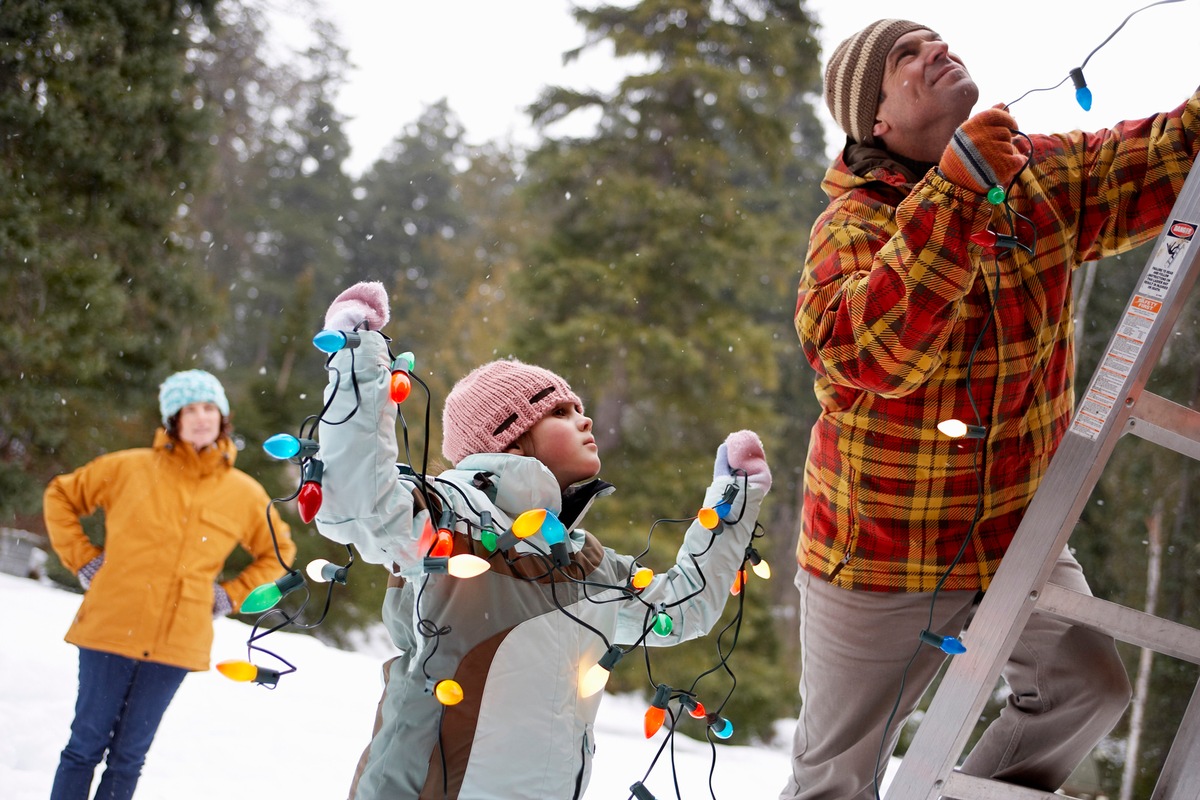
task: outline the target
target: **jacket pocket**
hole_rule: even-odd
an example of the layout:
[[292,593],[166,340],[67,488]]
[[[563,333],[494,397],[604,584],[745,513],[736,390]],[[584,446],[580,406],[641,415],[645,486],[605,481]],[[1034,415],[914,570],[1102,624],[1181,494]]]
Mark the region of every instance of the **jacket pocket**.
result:
[[170,620],[165,643],[173,647],[193,649],[201,649],[211,645],[213,591],[211,581],[184,579],[180,584],[178,600],[173,609],[168,609]]
[[577,800],[582,797],[589,783],[595,751],[595,746],[592,723],[588,722],[584,726],[580,744],[581,752],[580,770],[577,777],[575,789],[573,797]]

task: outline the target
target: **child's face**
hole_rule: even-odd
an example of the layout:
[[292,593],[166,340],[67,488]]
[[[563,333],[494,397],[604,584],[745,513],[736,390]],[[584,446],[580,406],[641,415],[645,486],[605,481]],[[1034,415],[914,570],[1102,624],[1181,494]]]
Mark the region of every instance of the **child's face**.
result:
[[520,440],[509,448],[509,452],[534,457],[543,463],[556,477],[562,489],[596,476],[599,472],[601,464],[596,443],[592,434],[592,420],[580,412],[572,402],[562,402],[535,424]]

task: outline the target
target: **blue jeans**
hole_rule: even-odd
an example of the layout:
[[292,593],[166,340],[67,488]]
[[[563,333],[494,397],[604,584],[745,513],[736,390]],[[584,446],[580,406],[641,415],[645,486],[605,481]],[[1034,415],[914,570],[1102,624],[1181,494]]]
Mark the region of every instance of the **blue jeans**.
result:
[[132,797],[148,750],[165,711],[187,673],[183,668],[136,660],[90,649],[79,648],[79,689],[69,742],[62,752],[49,800],[87,800],[95,769],[107,751],[106,766],[95,796],[96,800],[127,800]]

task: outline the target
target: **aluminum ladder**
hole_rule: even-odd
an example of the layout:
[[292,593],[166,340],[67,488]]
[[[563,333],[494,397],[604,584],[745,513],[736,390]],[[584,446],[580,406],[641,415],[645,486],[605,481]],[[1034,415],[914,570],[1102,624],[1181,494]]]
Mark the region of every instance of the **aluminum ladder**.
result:
[[[963,774],[954,769],[1007,658],[1031,613],[1048,614],[1107,633],[1112,638],[1200,665],[1200,630],[1048,583],[1048,577],[1120,437],[1128,433],[1200,460],[1200,413],[1143,390],[1200,270],[1200,169],[1189,174],[1094,375],[993,580],[962,639],[968,652],[953,657],[887,793],[887,800],[958,798],[965,800],[1028,800],[1063,796]],[[1200,797],[1200,686],[1196,687],[1150,800],[1195,800]]]

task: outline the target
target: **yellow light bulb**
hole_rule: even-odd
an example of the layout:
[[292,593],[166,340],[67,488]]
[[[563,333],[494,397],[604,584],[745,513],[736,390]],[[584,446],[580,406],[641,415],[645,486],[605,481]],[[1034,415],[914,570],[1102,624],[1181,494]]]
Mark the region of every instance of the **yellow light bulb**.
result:
[[771,578],[771,570],[769,565],[765,560],[761,560],[752,566],[752,569],[760,578],[767,579]]
[[532,535],[540,530],[547,513],[545,508],[540,508],[527,511],[518,516],[513,523],[511,530],[518,538],[525,538]]
[[703,527],[709,530],[714,530],[720,522],[719,516],[713,508],[705,507],[700,509],[697,515],[697,519]]
[[438,682],[435,687],[434,694],[438,701],[444,705],[449,706],[455,705],[463,700],[463,691],[461,685],[456,681],[452,679],[447,679]]
[[222,661],[216,665],[217,670],[229,679],[240,682],[248,682],[253,680],[257,674],[258,668],[254,665],[248,662],[239,660]]

